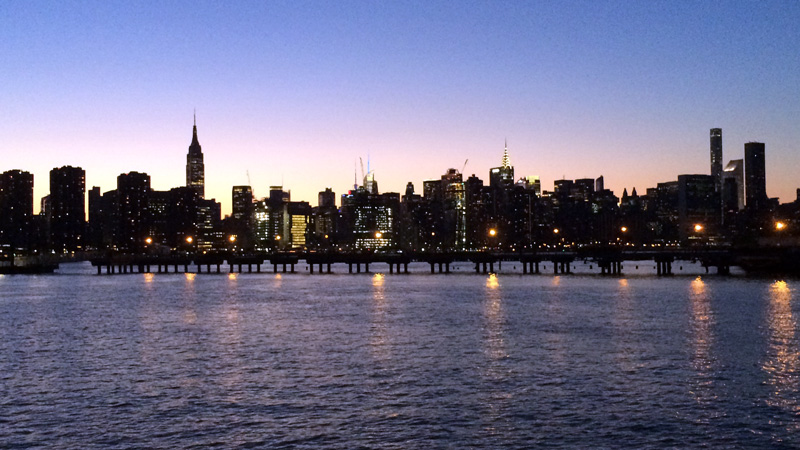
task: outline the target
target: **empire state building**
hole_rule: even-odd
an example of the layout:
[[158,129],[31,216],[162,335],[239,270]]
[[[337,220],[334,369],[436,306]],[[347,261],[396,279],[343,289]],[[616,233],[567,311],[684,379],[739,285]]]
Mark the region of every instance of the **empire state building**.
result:
[[192,188],[202,200],[204,197],[204,167],[203,156],[197,135],[196,117],[194,123],[192,141],[188,149],[186,169],[186,186]]

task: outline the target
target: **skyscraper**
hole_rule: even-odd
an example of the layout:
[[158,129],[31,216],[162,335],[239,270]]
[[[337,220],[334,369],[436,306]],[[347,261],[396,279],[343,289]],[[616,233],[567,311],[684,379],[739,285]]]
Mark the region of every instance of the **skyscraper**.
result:
[[[719,210],[721,203],[715,188],[715,180],[710,175],[678,175],[678,206],[679,236],[682,241],[701,238],[706,239],[717,233],[720,219]],[[699,224],[703,230],[701,235],[695,228]]]
[[13,248],[26,248],[32,243],[33,234],[30,229],[33,216],[33,174],[19,170],[11,170],[0,174],[0,244],[9,245]]
[[490,169],[490,186],[494,189],[500,189],[513,186],[514,182],[514,169],[511,165],[506,142],[502,159],[501,165],[502,166]]
[[149,236],[151,216],[149,210],[150,184],[150,176],[145,173],[131,172],[126,174],[122,174],[117,177],[117,188],[118,196],[117,215],[118,221],[115,239],[115,243],[119,249],[137,250],[145,247],[145,239]]
[[744,161],[740,159],[738,160],[731,160],[724,169],[723,174],[723,207],[727,210],[733,210],[738,211],[744,209],[745,201],[744,190],[745,192],[744,179]]
[[745,188],[746,208],[752,212],[760,211],[766,208],[768,199],[766,192],[765,157],[765,144],[757,142],[749,142],[745,144]]
[[197,194],[200,199],[204,199],[204,169],[203,154],[197,136],[196,117],[194,123],[192,141],[188,149],[186,169],[186,186],[192,188]]
[[233,186],[232,191],[232,217],[237,220],[244,221],[248,223],[252,220],[253,209],[254,207],[253,198],[253,194],[251,186],[245,185]]
[[719,193],[721,191],[722,183],[722,174],[723,170],[722,161],[723,156],[722,151],[722,130],[719,128],[712,128],[710,131],[710,158],[711,176],[714,178],[715,188]]
[[79,167],[66,166],[52,169],[50,173],[50,184],[49,207],[50,233],[52,248],[58,252],[66,252],[79,250],[83,249],[83,238],[85,222],[85,171]]

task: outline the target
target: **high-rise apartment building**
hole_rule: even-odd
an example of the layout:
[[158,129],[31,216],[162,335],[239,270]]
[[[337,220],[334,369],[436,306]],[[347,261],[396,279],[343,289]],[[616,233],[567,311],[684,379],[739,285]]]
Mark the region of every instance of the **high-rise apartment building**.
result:
[[681,240],[685,242],[692,239],[707,239],[717,234],[720,219],[719,210],[720,200],[715,188],[715,181],[711,175],[678,175],[678,206],[679,236]]
[[48,209],[50,235],[52,248],[57,252],[69,252],[84,249],[83,237],[85,225],[85,171],[79,167],[66,166],[52,169],[50,173],[50,191]]
[[0,174],[0,245],[7,245],[15,249],[26,248],[33,243],[31,228],[33,217],[33,174],[19,170],[11,170]]
[[198,139],[197,134],[196,119],[194,121],[192,141],[188,149],[186,169],[186,186],[192,188],[197,194],[200,199],[204,199],[204,169],[203,154]]
[[145,246],[145,240],[150,234],[150,225],[151,215],[149,209],[150,185],[150,176],[145,173],[131,172],[126,174],[122,174],[117,177],[117,230],[115,242],[117,248],[133,250],[138,250]]
[[722,130],[719,128],[712,128],[710,131],[710,160],[711,176],[713,177],[715,184],[715,189],[720,193],[722,186],[723,159],[722,144]]
[[253,200],[253,194],[251,186],[241,185],[243,186],[233,186],[232,191],[232,217],[236,220],[248,222],[252,219],[253,209],[254,205]]
[[752,212],[760,211],[766,208],[768,200],[766,192],[765,157],[765,144],[757,142],[749,142],[745,144],[745,186],[746,208]]

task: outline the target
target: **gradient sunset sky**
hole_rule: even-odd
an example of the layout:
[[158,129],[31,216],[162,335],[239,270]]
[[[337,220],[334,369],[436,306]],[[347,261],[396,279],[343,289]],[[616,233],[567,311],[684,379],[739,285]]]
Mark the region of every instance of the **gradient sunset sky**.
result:
[[87,188],[115,189],[117,175],[134,170],[150,174],[153,188],[163,190],[185,184],[185,162],[196,108],[198,133],[205,157],[206,196],[222,202],[224,214],[231,210],[231,186],[251,182],[257,197],[267,196],[269,186],[282,184],[297,199],[316,204],[318,191],[331,186],[338,196],[352,187],[358,157],[369,158],[381,191],[403,192],[409,180],[421,191],[424,179],[438,178],[450,167],[460,169],[469,158],[464,175],[476,174],[488,183],[488,169],[500,165],[505,138],[516,176],[540,175],[544,189],[551,190],[555,179],[605,176],[606,185],[620,195],[624,187],[640,191],[686,173],[709,173],[709,128],[723,128],[724,161],[742,158],[745,141],[766,142],[768,195],[792,202],[800,176],[800,1],[541,1],[519,2],[258,1],[208,2],[0,1],[0,170],[21,169],[35,173],[35,203],[49,192],[49,169],[67,164],[85,168]]

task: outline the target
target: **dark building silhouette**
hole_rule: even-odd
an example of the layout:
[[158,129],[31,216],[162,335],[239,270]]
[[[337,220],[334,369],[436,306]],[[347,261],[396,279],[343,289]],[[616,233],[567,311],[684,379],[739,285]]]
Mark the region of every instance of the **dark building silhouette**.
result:
[[719,128],[712,128],[710,131],[710,166],[711,168],[710,173],[714,180],[716,192],[721,192],[722,186],[723,163],[722,136],[722,130]]
[[115,244],[117,248],[132,251],[142,250],[146,244],[145,239],[150,237],[150,223],[151,217],[149,209],[150,187],[150,176],[145,173],[131,172],[126,174],[122,174],[117,177],[117,224]]
[[745,144],[745,185],[746,207],[748,211],[755,212],[762,211],[768,207],[768,199],[766,191],[765,158],[765,144],[757,142],[749,142]]
[[325,191],[319,192],[318,197],[318,206],[322,208],[336,208],[336,196],[335,192],[333,192],[331,188],[326,188]]
[[186,169],[186,186],[192,188],[197,194],[200,199],[204,199],[204,169],[203,154],[198,139],[197,135],[196,118],[193,127],[193,132],[192,141],[188,149]]
[[255,205],[251,186],[243,185],[241,186],[233,186],[232,191],[232,213],[230,218],[226,220],[226,224],[225,228],[231,246],[235,246],[241,249],[251,249],[255,242]]
[[69,252],[82,250],[84,246],[83,237],[85,230],[85,171],[79,167],[66,166],[52,169],[50,173],[50,192],[46,214],[49,219],[49,229],[52,249],[58,252]]
[[101,188],[94,185],[88,193],[88,212],[87,235],[87,245],[94,249],[100,249],[104,247],[103,233],[104,219],[105,214],[104,209],[104,205],[102,198]]
[[33,174],[19,170],[11,170],[0,174],[0,246],[8,246],[12,249],[28,249],[34,242],[35,235],[32,231],[33,219],[33,187],[34,179]]
[[487,236],[487,210],[491,195],[489,190],[485,188],[482,180],[473,173],[465,182],[466,222],[466,229],[467,247],[470,249],[481,249],[485,244],[485,240]]
[[718,213],[720,203],[718,194],[715,188],[715,179],[709,175],[678,175],[678,200],[679,238],[684,242],[694,239],[707,240],[718,233],[720,217]]
[[740,159],[738,160],[731,160],[725,167],[723,171],[723,207],[726,212],[744,210],[745,202],[744,192],[745,188],[744,177],[744,161]]
[[313,219],[311,227],[313,232],[309,234],[309,245],[318,248],[329,248],[335,245],[339,240],[337,235],[339,218],[338,210],[336,207],[336,195],[330,187],[318,193],[318,206],[312,210],[312,216]]

